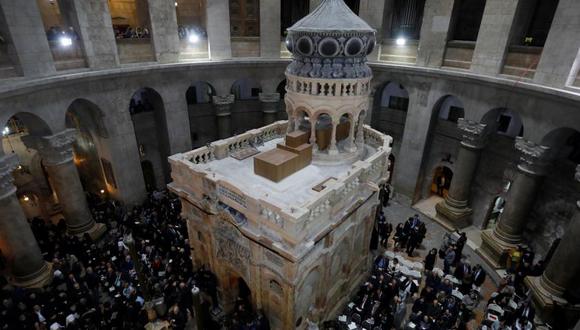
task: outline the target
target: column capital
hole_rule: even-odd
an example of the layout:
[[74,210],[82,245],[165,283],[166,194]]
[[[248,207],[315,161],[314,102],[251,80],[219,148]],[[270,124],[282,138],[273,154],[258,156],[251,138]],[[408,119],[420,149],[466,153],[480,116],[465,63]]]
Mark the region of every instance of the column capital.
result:
[[466,147],[476,149],[482,149],[486,144],[488,135],[487,130],[488,125],[481,123],[465,119],[466,118],[459,118],[457,125],[462,135],[462,139],[461,144]]
[[77,129],[66,129],[54,135],[41,137],[27,136],[23,138],[23,142],[29,147],[36,149],[39,153],[43,161],[46,165],[53,166],[59,165],[71,161],[73,157],[73,143],[76,139],[77,133]]
[[259,93],[259,98],[260,102],[267,103],[278,103],[280,100],[280,93]]
[[19,160],[16,154],[7,154],[9,155],[0,156],[0,199],[1,199],[15,192],[16,188],[13,184],[14,178],[13,180],[12,172],[17,168],[19,164]]
[[542,176],[546,174],[546,171],[549,164],[549,160],[550,148],[525,139],[521,137],[516,137],[515,147],[520,153],[518,168],[521,171],[533,175]]
[[226,94],[228,95],[213,96],[212,99],[213,104],[216,110],[216,115],[219,116],[229,116],[231,113],[231,107],[232,105],[235,101],[235,95],[233,94]]

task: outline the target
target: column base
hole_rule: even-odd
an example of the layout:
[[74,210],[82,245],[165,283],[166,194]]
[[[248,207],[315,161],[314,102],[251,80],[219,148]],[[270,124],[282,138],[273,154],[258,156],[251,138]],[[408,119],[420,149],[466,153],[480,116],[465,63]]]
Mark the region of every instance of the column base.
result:
[[437,204],[436,204],[435,208],[438,216],[444,219],[449,221],[451,226],[455,229],[460,229],[468,227],[471,223],[471,215],[473,214],[473,210],[466,206],[462,208],[458,208],[453,206],[448,203],[447,198],[445,200]]
[[[102,237],[105,233],[107,229],[106,225],[101,223],[95,223],[95,224],[89,231],[85,232],[88,233],[92,240],[95,241]],[[84,234],[85,233],[81,234],[84,235]]]
[[17,277],[15,276],[10,278],[9,281],[12,285],[19,287],[30,288],[41,288],[49,284],[52,280],[53,273],[52,270],[52,264],[45,261],[43,267],[35,273],[22,277]]
[[[527,286],[530,290],[532,294],[532,300],[535,306],[537,315],[543,320],[550,323],[557,317],[561,317],[565,314],[567,320],[576,320],[580,315],[580,305],[569,305],[567,300],[561,296],[552,294],[549,289],[546,288],[542,278],[542,276],[538,277],[526,277],[524,281]],[[556,312],[557,307],[561,311]]]
[[500,239],[495,235],[493,229],[481,231],[482,244],[480,248],[476,250],[476,253],[482,257],[490,266],[496,269],[505,268],[505,262],[504,258],[507,252],[517,247],[517,244],[513,244],[505,242]]
[[335,146],[331,146],[330,148],[329,146],[328,153],[330,155],[338,155],[339,153],[339,151],[337,147]]

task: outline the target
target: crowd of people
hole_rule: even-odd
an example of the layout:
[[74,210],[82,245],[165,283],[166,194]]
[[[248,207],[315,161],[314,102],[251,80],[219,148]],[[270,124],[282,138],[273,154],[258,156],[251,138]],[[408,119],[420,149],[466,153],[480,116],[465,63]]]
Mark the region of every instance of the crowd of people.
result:
[[393,232],[393,226],[386,219],[383,211],[380,211],[377,223],[379,236],[381,245],[384,248],[388,248],[389,237],[393,234],[394,250],[396,251],[400,250],[404,250],[409,257],[413,257],[414,250],[421,245],[427,233],[426,224],[420,220],[418,215],[416,213],[413,217],[409,217],[404,223],[398,223]]
[[117,25],[113,27],[116,40],[117,39],[143,39],[150,38],[150,32],[148,28],[146,27],[117,26]]
[[[174,329],[184,329],[192,314],[192,287],[198,286],[210,297],[217,300],[215,276],[205,269],[193,272],[185,222],[180,219],[180,204],[178,199],[166,192],[153,192],[143,205],[127,212],[120,205],[91,196],[89,200],[95,220],[106,224],[110,231],[98,242],[91,241],[88,235],[80,238],[67,235],[64,221],[54,224],[37,219],[32,220],[31,226],[46,260],[52,263],[53,280],[47,287],[40,289],[13,288],[4,281],[0,293],[0,329],[133,329],[142,328],[153,318],[151,310],[144,308],[146,301],[157,301],[163,297],[163,304],[155,306],[157,318],[166,322]],[[203,303],[208,310],[215,301],[209,300]],[[133,236],[134,246],[127,238],[129,233]],[[138,269],[142,269],[143,276],[139,276]]]

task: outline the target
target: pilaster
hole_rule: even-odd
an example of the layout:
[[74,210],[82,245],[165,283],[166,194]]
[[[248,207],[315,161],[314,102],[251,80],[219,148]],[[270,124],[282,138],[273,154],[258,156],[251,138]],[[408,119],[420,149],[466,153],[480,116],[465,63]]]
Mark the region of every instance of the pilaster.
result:
[[179,43],[177,22],[175,5],[175,1],[159,0],[148,0],[149,15],[151,26],[151,32],[153,48],[155,52],[156,60],[161,63],[166,63],[177,62],[179,55]]
[[231,59],[232,55],[231,50],[230,23],[229,0],[212,0],[206,2],[206,14],[208,18],[206,27],[207,28],[209,55],[210,59]]

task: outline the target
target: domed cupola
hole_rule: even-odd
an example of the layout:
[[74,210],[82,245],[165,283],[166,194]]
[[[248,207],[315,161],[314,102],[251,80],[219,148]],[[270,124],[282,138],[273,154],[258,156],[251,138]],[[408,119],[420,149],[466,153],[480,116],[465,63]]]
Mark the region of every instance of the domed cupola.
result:
[[354,13],[350,9],[342,0],[323,0],[321,4],[311,13],[289,28],[286,43],[287,48],[293,55],[293,62],[287,67],[287,73],[298,76],[304,77],[330,79],[363,78],[371,76],[371,71],[367,64],[367,55],[371,53],[375,46],[375,30]]

